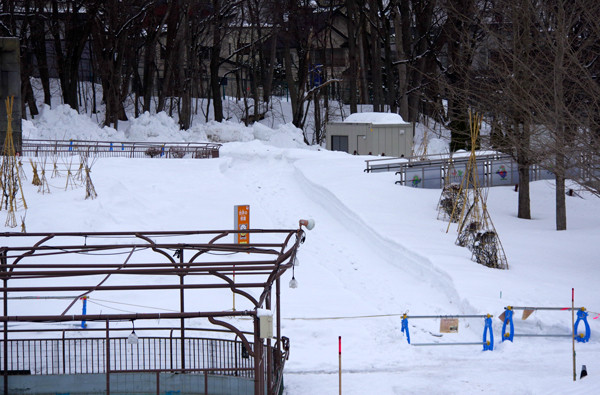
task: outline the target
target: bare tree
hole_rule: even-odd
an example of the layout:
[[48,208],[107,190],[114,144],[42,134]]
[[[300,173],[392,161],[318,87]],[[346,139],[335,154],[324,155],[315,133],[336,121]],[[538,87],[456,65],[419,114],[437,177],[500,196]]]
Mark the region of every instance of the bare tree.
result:
[[51,0],[51,17],[49,21],[49,30],[52,35],[57,66],[64,102],[79,112],[78,97],[77,93],[79,78],[79,67],[83,51],[89,39],[91,26],[90,18],[95,12],[97,3],[89,0],[69,0],[65,1]]
[[[593,119],[597,119],[598,109],[598,98],[600,91],[598,80],[598,55],[600,47],[598,43],[598,17],[600,10],[599,2],[584,0],[556,0],[538,5],[538,12],[534,14],[537,22],[544,33],[539,63],[546,66],[552,78],[541,85],[544,89],[536,102],[536,110],[540,116],[540,120],[552,136],[553,144],[549,144],[550,153],[554,158],[553,169],[556,179],[556,230],[565,230],[567,226],[565,195],[565,181],[567,177],[581,178],[579,174],[573,171],[577,164],[585,168],[586,164],[580,160],[583,152],[589,152],[589,143],[596,149],[598,125]],[[592,162],[597,163],[598,158],[596,154]],[[592,152],[592,157],[598,152]]]
[[517,163],[519,176],[518,189],[518,218],[531,219],[530,204],[530,166],[541,161],[542,150],[540,144],[544,131],[536,123],[531,99],[539,94],[539,83],[536,79],[536,74],[543,71],[536,69],[534,60],[538,53],[537,45],[540,31],[532,21],[532,14],[528,12],[530,0],[516,0],[514,1],[498,1],[485,15],[481,22],[481,28],[485,33],[485,44],[476,57],[474,69],[470,75],[473,98],[479,108],[486,113],[488,122],[492,127],[491,146],[496,149],[512,155]]
[[349,92],[350,112],[354,113],[358,112],[357,91],[357,85],[359,65],[357,54],[359,54],[357,50],[361,23],[359,8],[359,0],[346,0],[347,16],[347,30],[349,54],[348,64],[349,68],[348,82]]
[[129,83],[132,73],[132,68],[137,66],[134,62],[136,52],[130,50],[133,46],[130,38],[135,37],[134,30],[140,28],[140,22],[154,2],[140,1],[124,3],[117,0],[95,1],[93,5],[97,6],[97,10],[91,14],[93,18],[92,32],[97,64],[96,64],[102,83],[104,100],[106,105],[106,113],[104,122],[106,126],[113,125],[117,127],[118,121],[127,119],[123,103],[129,92]]
[[175,2],[169,2],[156,7],[153,11],[148,13],[145,19],[145,27],[143,31],[142,45],[143,55],[143,73],[141,87],[143,98],[143,112],[150,111],[152,98],[155,88],[154,86],[157,75],[158,69],[156,62],[156,51],[159,47],[159,40],[165,24],[171,13]]
[[476,57],[476,66],[469,75],[472,96],[477,105],[487,113],[492,127],[492,144],[496,148],[513,155],[519,167],[519,218],[530,218],[529,187],[529,171],[531,165],[538,164],[553,171],[556,177],[556,230],[566,230],[565,181],[567,177],[574,178],[593,191],[598,172],[594,170],[598,163],[598,128],[597,117],[600,92],[597,77],[600,68],[597,61],[598,43],[595,38],[597,22],[589,15],[598,15],[599,5],[585,0],[567,1],[512,0],[508,1],[496,1],[480,24],[486,35],[485,50]]
[[292,107],[292,123],[299,128],[303,128],[305,117],[305,96],[309,74],[310,56],[313,45],[314,30],[313,21],[313,10],[308,1],[289,0],[286,5],[281,16],[282,24],[285,28],[283,34],[283,46],[285,70],[285,76],[289,91]]
[[46,44],[47,22],[49,18],[45,8],[46,1],[40,0],[35,0],[33,4],[34,10],[33,21],[31,25],[31,45],[37,62],[37,66],[44,94],[44,103],[51,106],[50,77]]
[[446,0],[445,5],[446,20],[444,24],[444,42],[446,49],[448,63],[447,67],[442,66],[447,94],[448,110],[449,127],[451,131],[450,151],[470,148],[468,120],[468,110],[472,87],[468,76],[473,72],[473,62],[478,47],[481,43],[482,35],[479,22],[483,10],[476,0]]
[[157,112],[164,111],[166,106],[166,100],[168,96],[174,96],[173,88],[175,83],[174,80],[178,72],[178,66],[181,60],[180,58],[181,54],[184,50],[183,45],[183,41],[186,29],[182,27],[187,10],[187,8],[181,0],[177,1],[169,2],[165,15],[166,29],[166,42],[161,44],[161,52],[164,53],[164,61],[162,73],[162,83],[159,89],[158,95]]
[[215,121],[219,122],[223,121],[223,107],[221,93],[221,84],[222,80],[219,74],[222,59],[221,55],[223,39],[229,32],[228,25],[230,20],[235,17],[235,14],[239,5],[237,1],[212,0],[212,11],[210,17],[210,26],[212,39],[210,49],[210,62],[209,66],[210,74],[210,84],[213,102],[214,116]]

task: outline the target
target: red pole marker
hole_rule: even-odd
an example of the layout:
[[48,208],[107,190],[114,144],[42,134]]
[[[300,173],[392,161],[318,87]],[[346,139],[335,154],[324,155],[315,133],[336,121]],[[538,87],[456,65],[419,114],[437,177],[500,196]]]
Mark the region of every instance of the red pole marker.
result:
[[573,381],[576,381],[576,360],[575,341],[575,320],[574,315],[575,317],[574,309],[575,311],[574,298],[574,288],[572,288],[572,340],[573,346],[572,344],[573,360]]
[[341,361],[342,363],[341,354],[341,336],[339,336],[339,377],[339,394],[341,395],[342,393],[342,378]]

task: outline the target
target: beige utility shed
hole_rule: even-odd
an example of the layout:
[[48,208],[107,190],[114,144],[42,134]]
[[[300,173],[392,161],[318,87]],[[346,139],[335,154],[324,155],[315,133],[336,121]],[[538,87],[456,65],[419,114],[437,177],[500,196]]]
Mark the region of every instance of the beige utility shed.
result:
[[342,122],[328,123],[326,129],[327,135],[326,148],[330,150],[347,152],[351,154],[355,153],[359,155],[382,155],[396,157],[411,156],[413,144],[413,124],[404,121],[399,114],[369,112],[371,113],[353,113]]

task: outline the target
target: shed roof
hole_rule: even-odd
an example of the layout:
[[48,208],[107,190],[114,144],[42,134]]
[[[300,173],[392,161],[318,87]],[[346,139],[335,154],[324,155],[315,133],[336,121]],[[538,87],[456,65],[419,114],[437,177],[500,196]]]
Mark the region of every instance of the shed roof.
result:
[[360,123],[382,125],[388,125],[407,124],[399,114],[393,113],[367,112],[360,113],[356,113],[352,114],[345,119],[343,123]]

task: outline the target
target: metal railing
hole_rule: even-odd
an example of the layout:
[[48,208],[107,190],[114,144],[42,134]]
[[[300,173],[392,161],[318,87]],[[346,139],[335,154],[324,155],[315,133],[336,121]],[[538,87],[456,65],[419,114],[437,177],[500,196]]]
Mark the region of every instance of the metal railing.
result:
[[73,140],[38,140],[22,139],[21,155],[29,157],[48,157],[82,155],[89,157],[112,157],[145,158],[218,158],[221,144],[213,143],[198,143],[138,142],[120,142]]
[[[107,365],[106,338],[65,338],[43,339],[13,339],[8,341],[8,371],[14,374],[49,375],[105,373],[108,365],[111,372],[172,371],[205,372],[212,374],[230,375],[250,378],[254,377],[254,360],[244,351],[242,342],[229,340],[201,338],[185,338],[185,370],[181,367],[180,343],[182,338],[168,337],[140,337],[137,344],[129,344],[126,338],[109,338],[110,357]],[[3,356],[3,343],[0,343],[0,356]]]
[[[394,171],[399,178],[395,183],[420,188],[442,189],[447,183],[460,183],[469,161],[469,154],[462,153],[451,157],[446,154],[428,156],[424,161],[421,157],[403,158],[381,158],[366,160],[365,172],[385,172]],[[510,155],[481,153],[476,156],[478,178],[481,186],[490,187],[495,186],[516,185],[519,181],[518,164]],[[567,178],[588,182],[597,182],[600,176],[599,158],[594,156],[582,157],[577,160],[571,160],[565,174]],[[554,179],[555,175],[552,171],[552,163],[534,164],[529,167],[529,181],[534,181]]]
[[[426,160],[405,159],[401,158],[371,160],[367,161],[366,172],[373,172],[394,171],[399,178],[395,183],[420,188],[442,189],[446,183],[460,183],[467,168],[469,156],[453,156],[453,157],[437,158]],[[494,186],[511,185],[518,183],[518,165],[509,155],[501,154],[483,154],[476,157],[478,177],[481,186],[490,187]],[[554,178],[554,174],[538,165],[531,165],[529,171],[530,180],[534,181]]]

